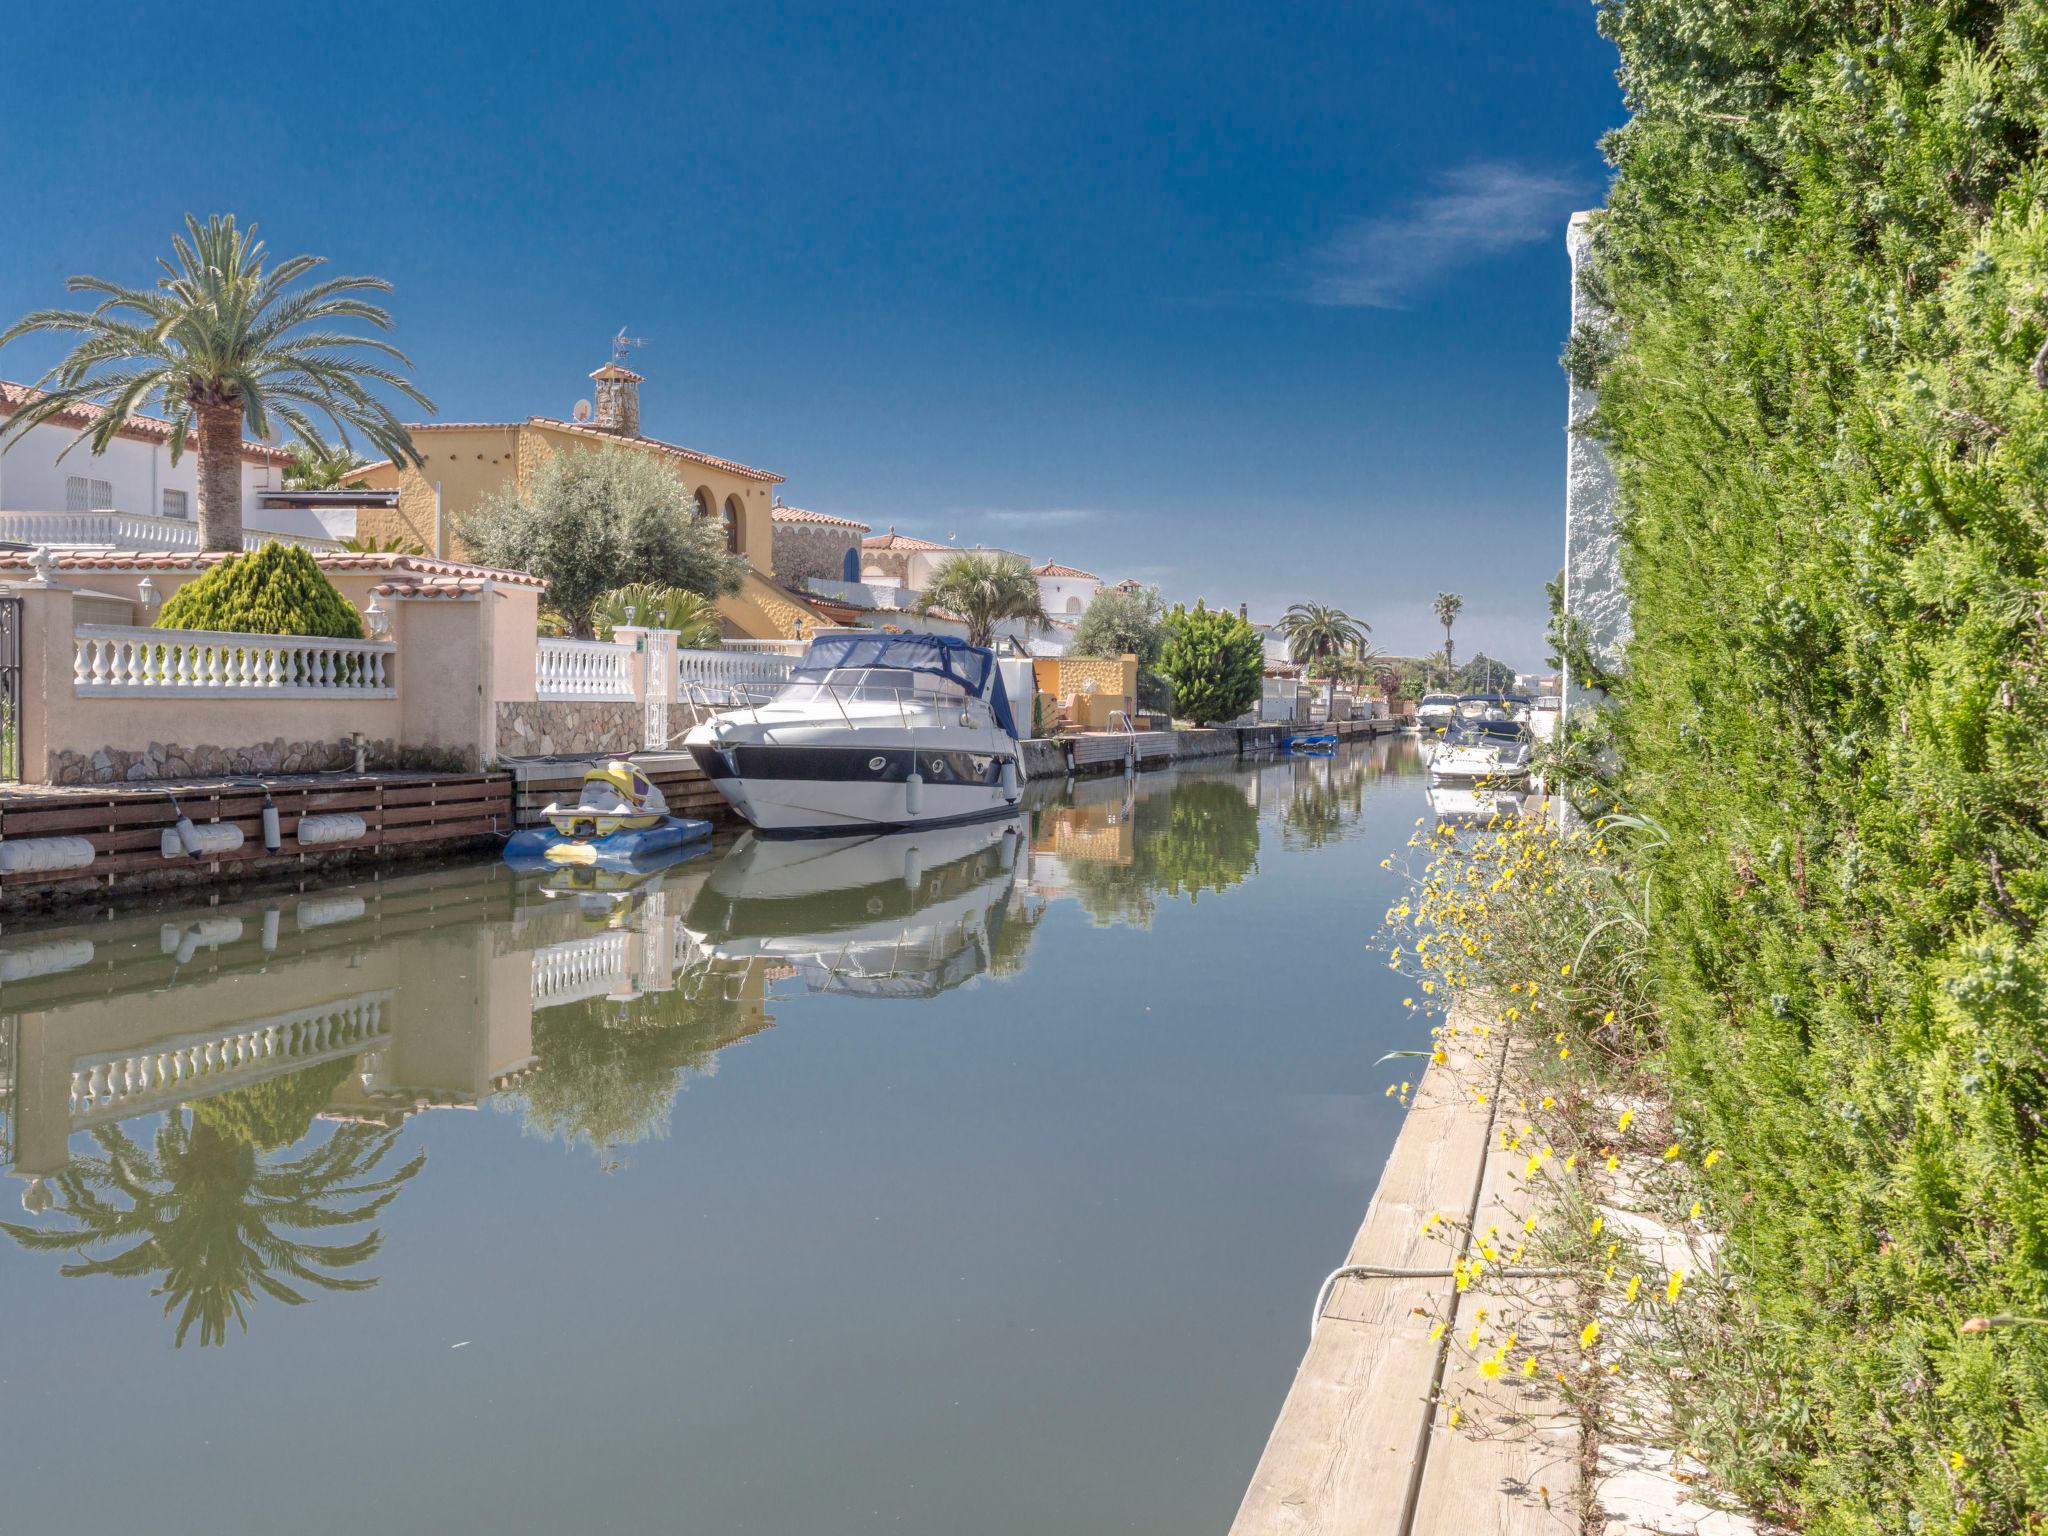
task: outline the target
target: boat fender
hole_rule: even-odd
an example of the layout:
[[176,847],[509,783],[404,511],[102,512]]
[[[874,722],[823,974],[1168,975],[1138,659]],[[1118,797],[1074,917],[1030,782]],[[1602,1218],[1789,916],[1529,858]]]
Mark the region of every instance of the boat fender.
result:
[[1015,757],[1008,757],[1002,761],[999,772],[1001,789],[1006,799],[1011,802],[1015,802],[1019,796],[1018,769]]
[[905,780],[905,813],[911,817],[919,816],[921,811],[924,780],[914,765]]
[[34,945],[0,954],[0,983],[25,981],[34,977],[69,971],[90,963],[95,953],[94,945],[90,940],[66,939]]
[[906,888],[914,892],[921,886],[921,852],[914,844],[905,848],[903,864],[903,878]]
[[366,831],[366,822],[360,815],[337,813],[301,817],[296,830],[297,841],[303,846],[316,846],[355,841],[363,837]]
[[267,799],[261,814],[262,841],[266,850],[275,853],[281,850],[281,837],[279,813],[274,803]]
[[261,948],[267,953],[275,951],[279,941],[281,911],[276,905],[266,907],[263,913],[260,940]]
[[83,836],[61,836],[44,838],[19,838],[0,841],[0,873],[51,872],[85,867],[93,861],[95,854],[91,842]]
[[999,842],[999,851],[998,855],[999,867],[1006,872],[1014,871],[1020,838],[1016,828],[1007,826],[1003,829]]
[[188,817],[181,817],[176,824],[176,833],[183,852],[194,857],[230,852],[240,847],[245,840],[240,828],[231,823],[219,822],[196,824]]

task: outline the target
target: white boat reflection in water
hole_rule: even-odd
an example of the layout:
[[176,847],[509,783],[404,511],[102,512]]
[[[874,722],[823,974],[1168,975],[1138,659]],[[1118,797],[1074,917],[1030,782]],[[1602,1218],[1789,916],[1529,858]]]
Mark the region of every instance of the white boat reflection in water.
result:
[[760,960],[786,968],[810,991],[892,998],[933,996],[962,984],[992,967],[1026,839],[1024,817],[921,831],[791,842],[747,836],[717,865],[682,922],[686,966],[723,970]]
[[1427,792],[1431,808],[1440,823],[1456,826],[1481,825],[1498,818],[1520,817],[1534,797],[1524,790],[1486,787],[1470,784],[1431,784]]

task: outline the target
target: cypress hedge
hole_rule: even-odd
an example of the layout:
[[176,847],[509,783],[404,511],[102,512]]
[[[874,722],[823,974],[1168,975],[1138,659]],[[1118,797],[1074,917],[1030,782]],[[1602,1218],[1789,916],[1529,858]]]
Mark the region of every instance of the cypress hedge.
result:
[[1611,347],[1573,346],[1570,365],[1598,373],[1596,432],[1614,455],[1625,502],[1624,568],[1636,624],[1612,724],[1630,804],[1671,835],[1658,860],[1650,949],[1673,1102],[1698,1138],[1727,1148],[1744,1177],[1720,1214],[1757,1338],[1773,1363],[1772,1410],[1748,1429],[1768,1442],[1736,1476],[1817,1532],[2035,1530],[2048,1506],[2048,1326],[2048,1206],[2048,527],[2048,163],[2048,2],[1605,0],[1600,26],[1619,48],[1631,119],[1608,143],[1616,173],[1586,282],[1617,319]]
[[179,588],[165,603],[156,627],[222,632],[362,639],[364,634],[360,616],[304,548],[271,541],[252,554],[230,556],[201,577]]

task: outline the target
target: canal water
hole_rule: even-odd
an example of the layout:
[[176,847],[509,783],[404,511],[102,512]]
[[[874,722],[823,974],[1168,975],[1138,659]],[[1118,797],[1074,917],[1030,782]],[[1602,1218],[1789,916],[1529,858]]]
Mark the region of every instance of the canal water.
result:
[[12,1194],[0,1238],[0,1530],[927,1533],[1223,1532],[1300,1358],[1315,1283],[1344,1254],[1399,1125],[1380,1052],[1418,1042],[1396,978],[1368,948],[1397,878],[1381,866],[1427,809],[1413,744],[1386,738],[1327,758],[1221,765],[1037,789],[1014,822],[854,842],[729,842],[643,882],[535,881],[488,862],[192,907],[129,910],[0,934],[0,1104]]

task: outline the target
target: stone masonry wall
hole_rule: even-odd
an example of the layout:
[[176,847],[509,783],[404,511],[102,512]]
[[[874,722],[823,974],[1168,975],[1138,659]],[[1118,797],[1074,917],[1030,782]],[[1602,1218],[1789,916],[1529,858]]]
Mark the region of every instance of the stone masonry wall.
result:
[[858,549],[861,535],[857,528],[813,523],[776,522],[773,534],[773,572],[778,581],[793,582],[809,577],[835,581],[843,578],[846,551]]
[[[67,751],[56,754],[51,766],[51,781],[60,784],[89,784],[165,780],[185,780],[242,775],[259,776],[353,769],[353,747],[335,740],[288,741],[280,737],[264,743],[228,748],[155,742],[140,750],[106,747],[89,754]],[[414,766],[450,771],[474,770],[474,762],[402,763],[394,742],[387,739],[365,743],[366,767],[375,768]]]
[[501,757],[519,757],[582,754],[626,753],[638,750],[644,745],[644,725],[641,705],[628,703],[546,700],[542,701],[499,701],[496,706],[498,746]]

